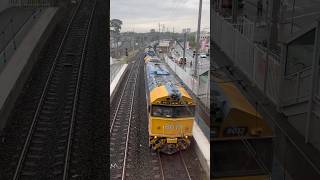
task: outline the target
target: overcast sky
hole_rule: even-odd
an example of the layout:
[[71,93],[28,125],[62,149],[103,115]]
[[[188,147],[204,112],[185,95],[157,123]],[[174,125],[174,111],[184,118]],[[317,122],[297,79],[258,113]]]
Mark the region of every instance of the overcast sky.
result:
[[[165,29],[169,28],[170,31],[172,31],[174,26],[174,32],[181,32],[183,28],[191,28],[191,31],[195,31],[197,28],[197,24],[199,4],[199,0],[111,0],[110,5],[110,19],[120,19],[123,23],[122,27],[121,32],[131,31],[140,32],[149,32],[153,28],[158,31],[160,23],[165,25]],[[210,28],[210,0],[203,0],[202,9],[202,18],[201,29],[206,28]],[[209,32],[209,29],[205,30]]]

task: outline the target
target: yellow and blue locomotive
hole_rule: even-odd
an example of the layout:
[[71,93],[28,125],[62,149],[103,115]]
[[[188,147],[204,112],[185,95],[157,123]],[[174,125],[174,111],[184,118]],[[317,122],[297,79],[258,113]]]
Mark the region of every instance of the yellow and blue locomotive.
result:
[[174,76],[160,59],[153,56],[149,56],[146,52],[145,62],[146,86],[146,91],[148,114],[149,146],[154,150],[160,151],[167,154],[172,154],[180,150],[186,149],[190,144],[190,139],[192,135],[193,124],[195,117],[195,104],[190,96],[180,83],[176,80]]
[[213,112],[211,117],[213,121],[212,137],[213,149],[213,175],[214,179],[225,180],[268,180],[270,177],[270,172],[272,167],[273,157],[273,148],[272,144],[273,136],[273,131],[266,121],[253,105],[250,103],[233,82],[226,78],[221,78],[213,77],[213,82],[211,85],[211,90],[213,97]]

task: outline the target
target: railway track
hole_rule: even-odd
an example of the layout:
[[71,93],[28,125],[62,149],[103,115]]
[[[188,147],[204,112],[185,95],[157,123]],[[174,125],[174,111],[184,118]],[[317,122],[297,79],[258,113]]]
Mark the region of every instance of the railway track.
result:
[[143,61],[139,56],[132,66],[129,73],[128,78],[127,78],[119,99],[119,102],[115,111],[111,117],[112,120],[110,126],[110,158],[111,168],[110,166],[111,174],[111,179],[122,179],[122,180],[126,178],[126,167],[128,154],[131,124],[131,120],[136,117],[136,113],[134,111],[134,106],[136,103],[136,90],[137,82],[139,71],[141,66],[140,65]]
[[76,120],[77,104],[81,77],[87,44],[88,36],[96,4],[88,0],[83,0],[79,4],[74,13],[69,24],[56,54],[49,72],[44,86],[41,92],[40,100],[37,103],[35,113],[27,113],[32,122],[29,130],[25,132],[26,141],[24,143],[18,158],[18,162],[14,171],[12,179],[68,179],[69,166],[69,162],[71,154],[73,134]]
[[189,170],[187,166],[182,152],[181,151],[174,155],[167,155],[159,153],[157,153],[158,158],[160,166],[160,170],[161,178],[163,180],[174,180],[179,179],[184,180],[192,180]]
[[[145,94],[144,87],[145,83],[144,78],[144,71],[139,71],[137,86],[138,87],[135,93],[134,107],[128,105],[126,107],[130,107],[132,112],[132,116],[130,120],[130,124],[131,128],[125,125],[124,121],[120,121],[117,126],[122,126],[117,128],[116,133],[111,133],[110,156],[111,164],[110,168],[111,172],[111,179],[124,179],[128,180],[141,179],[206,179],[203,174],[205,174],[193,149],[189,149],[183,152],[175,154],[169,157],[165,157],[168,155],[161,155],[156,152],[149,151],[148,142],[148,127],[147,111],[145,107]],[[138,69],[136,64],[129,64],[130,69],[125,76],[126,78],[120,86],[121,91],[118,91],[110,108],[114,110],[111,111],[111,119],[115,118],[116,111],[121,105],[119,103],[124,93],[129,94],[126,89],[128,78],[133,76],[134,72]],[[126,120],[127,122],[129,115],[122,114]],[[127,155],[125,164],[124,161],[124,151]],[[116,124],[111,121],[110,126],[116,126]],[[126,108],[122,107],[123,111],[130,112]],[[128,137],[128,128],[130,128],[130,137]],[[130,100],[126,99],[127,104],[129,104]],[[140,68],[145,67],[142,63]],[[120,136],[116,138],[115,136]]]

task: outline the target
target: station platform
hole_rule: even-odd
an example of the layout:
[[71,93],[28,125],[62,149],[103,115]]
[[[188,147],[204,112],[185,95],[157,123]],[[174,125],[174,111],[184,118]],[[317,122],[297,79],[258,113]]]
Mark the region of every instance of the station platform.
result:
[[118,88],[118,87],[122,80],[124,75],[128,68],[127,60],[135,56],[139,51],[140,50],[137,50],[133,52],[131,51],[129,52],[129,56],[124,56],[119,59],[117,59],[110,57],[110,97],[110,103],[113,98],[114,95]]
[[[210,123],[209,125],[204,122],[210,121],[210,119],[209,112],[203,113],[207,115],[205,118],[201,113],[197,112],[196,115],[196,120],[194,124],[193,132],[193,136],[197,144],[197,149],[198,157],[200,157],[200,161],[204,169],[209,176],[210,172],[210,142],[209,144],[210,136]],[[192,74],[190,66],[188,71],[185,66],[185,68],[181,67],[170,59],[165,55],[164,58],[165,61],[169,67],[177,76],[185,86],[185,87],[193,92],[193,94],[198,94],[198,80],[193,77]],[[196,95],[191,95],[194,96]]]
[[0,13],[0,74],[4,67],[10,59],[13,54],[31,28],[43,13],[42,9],[30,8],[19,8],[13,7],[15,8],[9,8]]
[[[5,65],[0,73],[0,133],[6,123],[6,120],[10,112],[14,105],[15,101],[20,93],[27,78],[36,60],[40,50],[43,46],[45,44],[46,40],[51,33],[56,24],[58,8],[46,8],[48,9],[43,9],[39,17],[35,19],[32,25],[28,27],[28,31],[26,33],[21,39],[21,43],[17,45],[16,49],[10,58],[6,62],[5,60]],[[21,13],[19,17],[23,15],[25,13]],[[19,28],[18,24],[16,28]],[[32,12],[28,12],[27,14]]]
[[121,64],[115,63],[117,64],[111,64],[110,67],[110,99],[112,100],[115,93],[116,92],[119,85],[123,78],[125,73],[127,70],[128,64]]
[[35,12],[39,10],[40,9],[30,8],[19,8],[13,7],[11,8],[5,9],[4,11],[0,12],[0,33],[1,31],[0,37],[1,41],[0,42],[0,51],[4,50],[3,49],[13,37],[26,22]]

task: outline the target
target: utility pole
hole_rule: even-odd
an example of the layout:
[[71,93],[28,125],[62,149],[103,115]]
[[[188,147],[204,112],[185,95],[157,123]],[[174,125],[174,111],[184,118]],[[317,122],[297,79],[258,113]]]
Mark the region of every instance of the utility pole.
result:
[[293,8],[291,16],[291,32],[290,32],[292,36],[293,32],[293,26],[294,20],[295,6],[296,0],[294,0],[293,3]]
[[238,8],[238,0],[232,0],[232,21],[235,25],[237,22]]
[[160,43],[160,22],[159,25],[159,30],[158,43]]
[[268,74],[269,68],[269,60],[270,52],[271,48],[273,48],[277,46],[278,38],[278,26],[280,5],[280,1],[278,0],[271,0],[272,2],[271,21],[271,25],[269,20],[267,21],[268,35],[269,36],[267,40],[266,59],[265,69],[264,76],[264,92],[266,95],[267,91]]
[[134,28],[133,30],[132,38],[133,42],[133,53],[134,51],[135,43],[135,39]]
[[134,51],[135,45],[135,41],[134,36],[132,40],[133,40],[133,53]]
[[270,40],[269,39],[271,48],[272,47],[276,47],[277,46],[278,36],[278,25],[279,19],[280,5],[280,1],[278,0],[272,0],[272,12],[271,25]]
[[266,0],[266,11],[265,18],[265,22],[268,23],[269,19],[269,6],[270,2],[269,4],[270,0]]
[[186,34],[187,35],[185,31],[184,36],[184,40],[183,53],[183,60],[185,60],[185,56],[186,44],[186,36],[187,38]]
[[202,4],[202,0],[200,0],[199,3],[199,7],[198,22],[197,32],[196,41],[196,51],[195,60],[195,64],[194,68],[195,67],[194,75],[196,78],[197,74],[198,58],[199,45],[200,39],[200,34],[201,18]]

